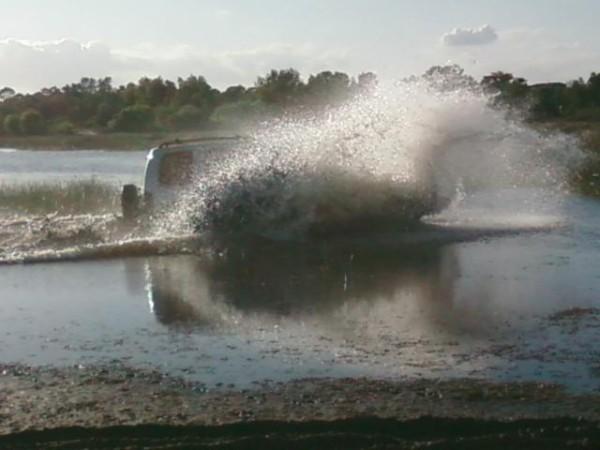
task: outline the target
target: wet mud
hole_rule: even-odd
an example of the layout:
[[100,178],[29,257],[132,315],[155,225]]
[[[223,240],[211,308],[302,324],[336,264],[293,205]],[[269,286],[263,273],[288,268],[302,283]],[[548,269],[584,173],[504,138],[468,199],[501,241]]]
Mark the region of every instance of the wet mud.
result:
[[533,383],[496,383],[474,380],[419,380],[399,382],[363,378],[329,379],[304,379],[285,383],[264,381],[244,390],[229,388],[207,389],[204,385],[166,376],[157,371],[145,371],[116,364],[109,366],[62,368],[36,368],[14,365],[0,367],[0,448],[196,448],[206,446],[229,448],[280,448],[309,448],[326,444],[338,448],[498,448],[517,445],[525,448],[596,448],[600,441],[600,396],[596,394],[572,395],[556,385]]

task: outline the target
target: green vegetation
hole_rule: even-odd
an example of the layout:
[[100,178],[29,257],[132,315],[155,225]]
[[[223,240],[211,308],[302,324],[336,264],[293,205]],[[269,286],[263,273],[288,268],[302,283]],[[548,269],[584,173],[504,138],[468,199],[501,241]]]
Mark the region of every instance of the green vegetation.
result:
[[582,78],[566,83],[545,83],[529,85],[523,78],[515,78],[512,74],[501,72],[495,72],[482,79],[481,84],[488,92],[497,94],[496,103],[505,105],[509,107],[520,107],[526,110],[528,118],[533,121],[541,121],[561,119],[567,121],[600,121],[600,74],[592,73],[586,82]]
[[27,135],[35,135],[44,134],[45,130],[45,122],[43,118],[39,112],[35,110],[25,110],[20,116],[19,120],[20,130],[22,134]]
[[10,114],[5,117],[3,125],[4,129],[6,133],[15,135],[20,133],[20,122],[18,114]]
[[[0,134],[3,138],[19,136],[152,132],[162,133],[243,127],[278,115],[327,109],[370,89],[378,83],[373,73],[362,73],[355,79],[342,72],[325,71],[311,75],[304,81],[299,72],[293,69],[271,71],[258,79],[253,87],[231,86],[222,91],[214,88],[201,76],[182,77],[175,82],[158,78],[143,78],[136,83],[113,87],[111,78],[96,79],[84,77],[80,82],[61,87],[51,87],[32,94],[20,94],[9,88],[0,88]],[[442,87],[459,83],[464,87],[482,89],[492,96],[492,103],[523,114],[532,122],[546,122],[551,121],[600,123],[600,74],[592,73],[587,80],[580,79],[567,83],[549,83],[529,85],[526,80],[504,72],[495,72],[486,76],[479,82],[468,76],[457,66],[434,66],[421,77],[411,79],[428,79]]]
[[117,186],[95,180],[87,181],[73,181],[65,183],[51,182],[10,185],[0,185],[0,203],[2,211],[25,214],[50,214],[56,212],[62,214],[109,213],[117,213],[120,209],[120,193]]
[[146,131],[151,128],[153,122],[154,116],[152,109],[149,106],[141,104],[143,105],[135,105],[127,107],[122,110],[116,115],[114,119],[109,122],[109,127],[115,131],[131,132],[142,131]]
[[254,124],[284,112],[326,108],[349,98],[377,81],[374,74],[362,74],[355,80],[340,72],[323,72],[310,76],[306,84],[301,78],[299,73],[293,69],[273,70],[263,77],[259,77],[254,87],[232,86],[222,92],[212,87],[201,75],[178,79],[176,83],[162,78],[143,78],[137,82],[114,88],[110,78],[99,79],[83,78],[80,82],[61,87],[51,87],[32,94],[20,94],[9,88],[0,89],[0,136],[3,144],[13,138],[46,135],[61,136],[66,135],[152,132],[157,133],[179,133],[186,130],[204,131],[222,128],[235,129]]

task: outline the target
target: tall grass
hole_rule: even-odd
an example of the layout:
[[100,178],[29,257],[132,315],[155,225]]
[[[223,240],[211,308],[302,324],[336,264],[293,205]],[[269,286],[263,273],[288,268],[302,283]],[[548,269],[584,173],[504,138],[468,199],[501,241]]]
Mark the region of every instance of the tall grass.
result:
[[46,214],[57,213],[61,214],[116,213],[120,211],[120,192],[118,186],[92,179],[63,182],[36,182],[24,184],[6,185],[0,185],[0,212],[32,214]]

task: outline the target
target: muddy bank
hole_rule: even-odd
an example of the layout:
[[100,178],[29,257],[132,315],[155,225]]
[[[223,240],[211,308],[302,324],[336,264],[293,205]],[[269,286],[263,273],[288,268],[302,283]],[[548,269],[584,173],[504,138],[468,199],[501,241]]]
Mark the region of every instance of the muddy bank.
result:
[[428,418],[406,421],[369,417],[330,421],[283,422],[275,421],[233,424],[221,426],[189,426],[185,427],[156,425],[105,428],[101,429],[72,428],[23,433],[0,438],[0,446],[7,448],[48,449],[84,448],[91,449],[119,448],[124,449],[145,448],[177,449],[188,448],[225,448],[229,449],[270,448],[302,449],[327,447],[332,448],[446,449],[565,448],[594,448],[600,440],[600,429],[596,424],[579,420],[567,419],[499,421],[481,421],[473,419],[444,419]]
[[[599,442],[600,394],[572,395],[555,385],[524,383],[494,383],[461,379],[445,381],[419,380],[398,382],[368,379],[307,379],[285,383],[265,382],[256,384],[250,389],[239,390],[234,386],[224,386],[211,390],[204,385],[166,376],[159,372],[138,370],[117,363],[109,367],[37,368],[14,365],[0,367],[0,446],[40,442],[46,439],[57,441],[90,439],[89,429],[96,430],[107,439],[134,439],[136,434],[175,441],[201,437],[215,439],[229,436],[233,448],[245,439],[253,439],[276,430],[273,443],[292,435],[334,440],[356,433],[366,437],[380,428],[404,422],[405,436],[401,434],[402,427],[391,426],[401,435],[395,437],[389,432],[382,433],[388,439],[405,439],[416,444],[422,441],[454,442],[459,436],[471,435],[475,440],[492,435],[510,437],[571,439],[579,445]],[[375,421],[362,432],[348,424],[365,417]],[[148,434],[139,427],[150,425]],[[317,422],[333,423],[325,427]],[[331,432],[341,434],[335,439]],[[488,441],[474,441],[480,445]],[[31,433],[43,430],[47,433]]]

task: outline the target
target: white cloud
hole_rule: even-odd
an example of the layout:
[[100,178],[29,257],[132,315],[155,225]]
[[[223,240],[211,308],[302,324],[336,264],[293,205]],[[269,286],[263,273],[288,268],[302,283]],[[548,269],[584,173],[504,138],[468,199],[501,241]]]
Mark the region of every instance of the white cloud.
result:
[[449,47],[440,49],[440,58],[449,58],[454,62],[464,67],[467,72],[479,77],[498,70],[506,71],[525,78],[531,83],[551,81],[569,81],[581,76],[587,78],[592,70],[598,70],[600,59],[600,52],[596,49],[577,42],[562,41],[555,33],[542,29],[513,29],[500,31],[497,45],[490,47],[473,46],[469,47]]
[[[158,46],[146,44],[146,45],[124,51],[118,52],[122,56],[132,60],[143,61],[146,74],[161,75],[170,78],[186,75],[192,73],[205,75],[208,80],[220,86],[231,85],[237,83],[250,84],[254,82],[257,76],[262,75],[271,69],[275,69],[294,67],[306,75],[317,71],[347,66],[346,51],[321,49],[309,44],[300,45],[280,44],[272,44],[255,48],[227,51],[217,53],[205,51],[194,46],[184,45],[165,48]],[[150,59],[147,55],[153,55]]]
[[9,39],[0,41],[0,85],[12,87],[19,91],[27,91],[47,86],[62,85],[75,81],[84,76],[93,75],[97,77],[109,75],[111,70],[117,70],[123,66],[123,62],[119,58],[112,54],[108,47],[98,42],[93,42],[82,44],[72,40],[62,40],[42,42],[23,41]]
[[442,42],[448,46],[469,46],[490,44],[498,39],[498,35],[494,29],[489,25],[484,25],[477,28],[456,28],[442,36]]
[[600,51],[589,44],[561,40],[559,36],[543,29],[514,29],[498,31],[497,43],[492,46],[471,45],[435,46],[415,48],[413,57],[393,58],[391,49],[374,49],[371,54],[342,48],[306,44],[273,43],[254,48],[234,49],[227,51],[213,51],[194,45],[167,45],[148,43],[117,49],[101,42],[82,43],[72,40],[63,40],[38,42],[9,39],[0,41],[0,87],[9,86],[21,92],[29,92],[51,86],[60,86],[77,81],[82,77],[113,77],[115,85],[137,80],[144,76],[161,76],[172,80],[192,74],[205,76],[212,85],[221,88],[235,84],[252,85],[258,76],[265,74],[268,70],[295,67],[305,76],[324,70],[338,70],[353,74],[368,70],[377,71],[384,80],[393,80],[416,73],[421,73],[430,66],[450,61],[462,65],[469,74],[479,77],[496,70],[504,70],[526,78],[531,82],[548,81],[567,81],[580,76],[587,77],[592,70],[599,71]]
[[144,76],[161,76],[171,79],[191,74],[204,75],[211,84],[221,88],[233,84],[252,84],[256,78],[271,69],[294,67],[305,75],[326,69],[349,70],[346,50],[321,48],[310,44],[296,45],[277,43],[260,47],[222,52],[211,52],[190,45],[164,46],[144,43],[134,47],[116,49],[99,42],[81,43],[66,39],[54,41],[36,42],[8,39],[0,41],[0,86],[9,86],[21,92],[27,92],[50,86],[60,86],[77,81],[82,77],[95,77],[112,76],[116,84],[134,81]]
[[438,58],[448,60],[463,66],[467,72],[477,77],[486,75],[493,71],[502,70],[527,79],[531,84],[540,82],[553,81],[568,81],[580,77],[587,78],[592,71],[597,70],[600,59],[600,52],[596,49],[577,42],[562,41],[556,34],[544,29],[523,29],[504,30],[500,32],[497,45],[490,47],[473,46],[469,47],[443,47],[439,49]]

